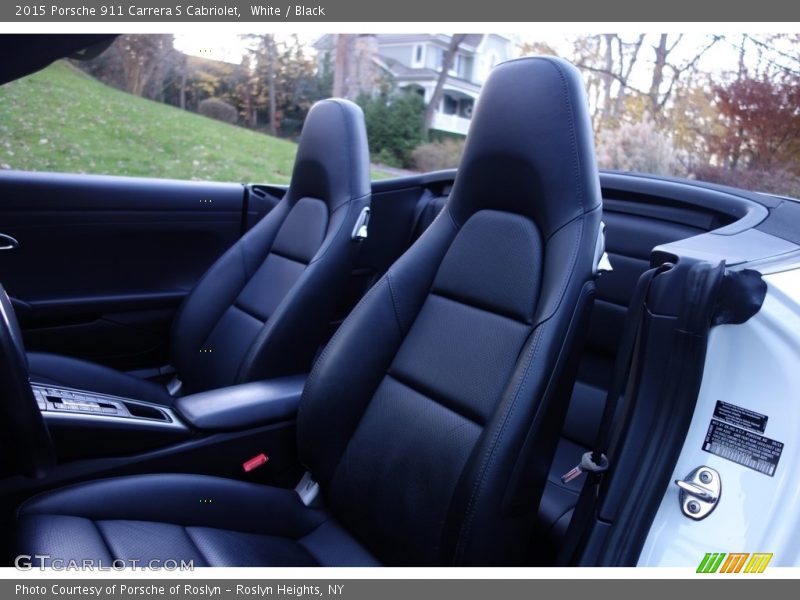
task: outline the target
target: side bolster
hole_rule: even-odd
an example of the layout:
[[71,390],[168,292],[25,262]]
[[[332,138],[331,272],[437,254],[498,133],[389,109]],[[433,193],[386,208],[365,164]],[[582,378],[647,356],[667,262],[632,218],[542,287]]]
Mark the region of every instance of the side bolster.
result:
[[580,330],[593,289],[592,280],[595,236],[582,235],[585,230],[594,231],[599,227],[600,211],[596,210],[564,227],[547,242],[545,274],[566,261],[565,252],[574,247],[574,270],[560,269],[560,281],[548,281],[537,313],[538,319],[522,351],[498,409],[483,431],[455,492],[445,532],[442,554],[458,565],[489,564],[505,564],[524,556],[525,545],[529,542],[534,518],[546,481],[549,464],[567,407],[569,394],[564,394],[564,370],[569,368],[573,345],[586,330]]
[[319,250],[253,342],[237,374],[236,383],[241,383],[308,371],[316,352],[323,340],[338,303],[339,297],[347,282],[357,255],[359,244],[350,237],[361,210],[369,205],[370,195],[344,203],[331,215],[326,236]]
[[325,488],[330,482],[340,459],[365,409],[388,369],[404,337],[416,316],[429,290],[439,265],[456,232],[451,220],[445,216],[434,223],[413,247],[400,258],[384,277],[371,288],[340,327],[317,361],[309,377],[300,404],[297,424],[301,462],[311,471],[317,481]]
[[175,319],[171,333],[171,354],[173,363],[179,375],[188,389],[192,388],[193,374],[196,367],[196,355],[225,310],[232,304],[252,275],[265,259],[290,209],[289,200],[284,199],[234,245],[217,260],[194,287],[181,306]]

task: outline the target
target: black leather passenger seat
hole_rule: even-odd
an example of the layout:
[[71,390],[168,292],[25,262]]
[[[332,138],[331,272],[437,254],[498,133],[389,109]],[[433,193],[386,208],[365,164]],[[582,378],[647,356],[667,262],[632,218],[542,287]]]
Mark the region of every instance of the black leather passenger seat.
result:
[[[252,381],[308,372],[318,345],[324,341],[329,323],[355,262],[359,244],[352,235],[362,211],[370,205],[369,153],[363,114],[358,106],[346,100],[333,99],[318,102],[309,112],[300,138],[290,185],[283,199],[260,221],[215,262],[186,297],[175,318],[170,341],[171,360],[186,393],[194,393]],[[73,388],[169,405],[173,399],[163,385],[84,360],[52,354],[29,353],[31,379],[38,383]]]

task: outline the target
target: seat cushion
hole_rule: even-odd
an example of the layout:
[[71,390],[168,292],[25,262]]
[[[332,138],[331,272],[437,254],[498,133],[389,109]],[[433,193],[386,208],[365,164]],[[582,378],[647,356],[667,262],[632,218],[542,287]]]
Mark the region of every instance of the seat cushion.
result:
[[17,550],[25,555],[48,554],[48,562],[93,559],[107,565],[114,561],[138,561],[139,566],[154,561],[193,561],[194,566],[375,566],[379,563],[324,510],[306,507],[294,491],[213,477],[181,474],[120,477],[79,484],[37,496],[26,502],[18,511]]
[[31,382],[48,385],[61,386],[161,404],[171,406],[173,399],[162,385],[135,377],[119,371],[91,362],[64,356],[44,353],[28,352],[28,359]]

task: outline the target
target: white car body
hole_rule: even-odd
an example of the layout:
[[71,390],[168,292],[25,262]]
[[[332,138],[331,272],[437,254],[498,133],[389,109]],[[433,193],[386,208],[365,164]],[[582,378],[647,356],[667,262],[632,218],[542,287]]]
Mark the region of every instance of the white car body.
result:
[[[705,464],[720,473],[721,493],[716,508],[703,520],[695,520],[684,515],[679,502],[679,488],[672,481],[665,493],[639,559],[638,566],[682,566],[699,564],[705,553],[772,553],[771,566],[800,566],[800,479],[797,475],[800,469],[800,338],[800,263],[795,256],[760,270],[768,286],[766,298],[759,312],[744,324],[716,326],[710,333],[703,378],[692,422],[672,478],[683,479],[694,469]],[[705,438],[718,400],[768,416],[764,436],[783,443],[782,453],[773,477],[703,450]]]

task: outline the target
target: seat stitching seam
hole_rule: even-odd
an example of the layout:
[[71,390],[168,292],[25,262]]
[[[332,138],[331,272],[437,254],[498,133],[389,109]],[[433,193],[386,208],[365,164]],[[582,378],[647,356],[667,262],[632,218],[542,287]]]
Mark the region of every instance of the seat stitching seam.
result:
[[459,535],[456,550],[456,559],[462,555],[467,533],[470,531],[474,517],[477,497],[482,488],[489,467],[493,460],[496,448],[515,409],[520,390],[527,379],[532,365],[539,348],[545,324],[535,331],[535,342],[529,351],[525,372],[515,391],[514,395],[505,411],[500,427],[495,433],[489,448],[484,456],[481,467],[480,474],[475,483],[467,505],[467,514]]
[[[583,233],[585,222],[584,214],[569,222],[578,221],[579,225],[574,237],[572,250],[567,271],[569,275],[563,278],[562,284],[557,296],[558,299],[553,308],[547,316],[542,318],[541,323],[543,323],[551,318],[557,312],[561,305],[566,289],[573,278],[575,274],[575,265],[577,261],[578,249]],[[541,299],[541,292],[539,296]]]
[[393,309],[400,333],[402,334],[404,328],[402,324],[399,312],[398,304],[393,287],[391,280],[391,272],[387,271],[386,276],[389,291],[392,302]]
[[[532,363],[538,350],[542,338],[541,334],[548,320],[553,316],[560,306],[563,299],[563,295],[569,282],[572,277],[566,277],[559,292],[559,300],[555,308],[541,323],[536,326],[536,342],[527,361],[525,373],[516,386],[511,404],[503,418],[500,429],[493,438],[489,449],[484,459],[479,476],[474,486],[467,505],[467,518],[462,526],[456,549],[457,558],[461,553],[465,537],[471,527],[474,516],[475,501],[483,485],[487,469],[493,460],[495,447],[504,433],[508,418],[512,413],[521,389],[527,380],[530,372]],[[570,271],[574,273],[574,267],[577,257],[577,251],[582,234],[584,222],[581,218],[579,228],[575,235],[570,262]]]
[[269,251],[267,256],[263,262],[262,261],[262,266],[270,254],[274,255],[280,258],[303,265],[307,267],[310,263],[300,259],[292,256],[280,250],[275,250],[273,246]]
[[99,526],[97,521],[90,519],[86,519],[91,522],[95,529],[100,539],[107,550],[109,555],[112,557],[112,561],[114,561],[118,558],[105,535]]
[[258,321],[259,321],[265,324],[269,319],[269,317],[263,318],[259,316],[254,314],[247,308],[239,304],[238,297],[229,307],[234,308]]
[[570,276],[565,278],[559,293],[559,299],[554,309],[541,323],[537,325],[536,342],[528,359],[523,376],[517,384],[509,407],[504,415],[499,431],[495,434],[482,464],[480,474],[473,487],[467,506],[467,517],[462,525],[456,547],[456,559],[462,554],[467,533],[470,531],[474,517],[476,500],[482,488],[489,467],[493,462],[497,445],[505,432],[506,425],[514,411],[520,391],[528,379],[533,361],[538,351],[542,337],[541,333],[549,320],[555,313],[561,305],[566,288],[574,273],[574,266],[577,259],[577,251],[582,234],[584,221],[581,217],[579,227],[574,239],[572,253],[569,263]]
[[201,549],[193,537],[188,527],[186,526],[181,526],[186,536],[189,540],[192,546],[196,549],[197,553],[204,561],[208,566],[213,566],[207,555]]
[[481,306],[476,303],[464,300],[456,297],[447,292],[436,290],[430,290],[429,295],[441,298],[461,305],[469,308],[493,315],[494,316],[509,320],[529,328],[532,324],[503,312],[500,312],[491,308]]
[[[250,279],[246,265],[244,250],[244,244],[240,244],[238,248],[240,258],[244,277],[244,281],[237,294],[234,298],[234,303],[238,297],[246,286]],[[222,318],[226,311],[224,307],[221,312],[211,322],[211,324],[205,336],[200,341],[198,348],[198,350],[203,348],[206,344]],[[191,291],[188,297],[192,295]]]
[[485,426],[485,423],[472,416],[465,410],[451,406],[451,402],[439,394],[432,393],[421,386],[402,375],[394,374],[390,372],[385,375],[396,381],[400,384],[439,406],[481,427]]
[[[305,412],[305,409],[309,404],[308,398],[312,396],[306,392],[317,382],[319,369],[313,368],[306,382],[300,403],[298,407],[297,422],[300,422],[300,415]],[[386,280],[388,286],[388,271],[382,278],[371,287],[353,309],[351,312],[353,312],[370,298],[376,295],[381,289],[382,282]],[[315,364],[322,364],[337,340],[343,335],[344,326],[340,326],[336,331],[322,352]]]
[[575,165],[574,169],[575,175],[575,182],[579,192],[578,197],[581,213],[585,213],[584,196],[584,190],[581,181],[582,166],[580,154],[577,149],[577,136],[575,128],[575,117],[573,104],[569,94],[566,77],[564,72],[560,65],[551,61],[546,62],[553,66],[557,72],[561,80],[564,99],[568,107],[571,151],[575,159]]
[[564,510],[553,522],[548,529],[548,531],[553,531],[555,528],[559,520],[564,517],[567,513],[576,508],[576,505],[573,505]]
[[[336,238],[340,236],[343,229],[346,233],[345,224],[348,220],[345,216],[340,222],[336,231],[331,234],[331,241],[321,254],[314,256],[308,264],[311,265],[323,259],[334,244]],[[335,213],[341,208],[347,207],[348,212],[358,202],[366,198],[371,198],[371,192],[355,198],[351,197],[346,201],[334,208],[329,215],[329,223]],[[321,244],[320,249],[324,244],[328,236],[326,227],[326,235]],[[344,243],[348,243],[346,239]],[[317,252],[320,252],[318,247]]]
[[285,538],[288,539],[292,539],[310,555],[318,564],[318,566],[323,566],[322,561],[312,549],[307,545],[306,538],[322,528],[322,526],[329,522],[329,519],[326,519],[298,538]]

